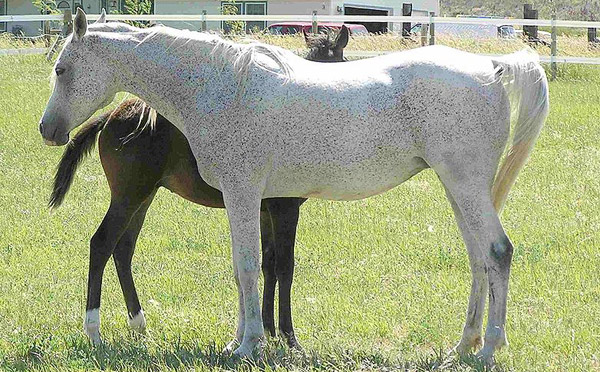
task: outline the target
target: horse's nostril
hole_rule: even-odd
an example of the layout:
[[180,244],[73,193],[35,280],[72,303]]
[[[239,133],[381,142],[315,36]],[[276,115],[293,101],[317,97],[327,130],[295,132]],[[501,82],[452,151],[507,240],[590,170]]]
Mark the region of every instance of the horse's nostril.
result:
[[39,130],[42,135],[43,133],[43,123],[40,119],[39,126]]

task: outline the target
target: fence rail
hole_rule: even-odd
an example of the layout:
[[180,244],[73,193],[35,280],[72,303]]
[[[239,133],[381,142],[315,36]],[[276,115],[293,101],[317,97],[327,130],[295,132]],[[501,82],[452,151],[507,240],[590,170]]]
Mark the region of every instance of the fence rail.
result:
[[[553,62],[565,64],[577,64],[600,65],[600,58],[573,57],[565,56],[556,56],[553,61],[551,56],[540,56],[540,61],[544,63],[549,63]],[[46,54],[49,50],[46,48],[23,48],[19,49],[0,49],[0,56],[7,55],[41,54]],[[365,58],[374,57],[396,52],[392,50],[386,51],[351,51],[346,50],[343,54],[347,57],[354,58]],[[499,57],[502,55],[492,54],[483,54],[490,57]],[[304,50],[294,50],[295,53],[300,55],[304,53]]]
[[[584,21],[523,19],[515,19],[509,18],[495,19],[455,17],[419,16],[359,16],[337,15],[295,15],[211,15],[195,14],[191,15],[179,14],[162,14],[142,15],[120,14],[109,14],[106,19],[111,20],[161,21],[299,21],[312,22],[315,18],[322,22],[358,22],[419,23],[460,24],[501,25],[538,26],[574,28],[600,28],[600,22]],[[10,15],[0,16],[0,22],[52,21],[62,21],[65,17],[61,14],[56,15]],[[91,20],[95,20],[100,16],[96,14],[90,14],[86,17]]]
[[[557,54],[557,27],[595,29],[600,27],[600,22],[576,21],[556,20],[554,16],[552,20],[497,18],[490,18],[438,17],[432,13],[428,16],[374,16],[320,15],[315,12],[313,14],[289,15],[209,15],[204,12],[200,14],[183,15],[165,14],[140,15],[122,14],[111,14],[107,16],[107,20],[134,21],[189,21],[202,22],[202,30],[206,29],[206,22],[237,21],[299,21],[312,22],[315,33],[317,21],[326,22],[380,22],[409,24],[414,23],[420,23],[430,27],[422,28],[422,45],[426,45],[429,33],[429,44],[435,44],[434,24],[469,24],[501,26],[506,25],[516,25],[525,26],[524,30],[529,26],[549,26],[552,30],[552,55],[548,57],[542,56],[540,61],[551,63],[552,77],[556,77],[557,63],[600,65],[600,58],[570,57],[562,57]],[[68,33],[69,27],[72,21],[72,14],[69,9],[62,14],[46,15],[14,15],[0,16],[0,22],[63,21],[63,33]],[[347,51],[345,55],[353,57],[370,57],[388,53],[391,51]],[[0,55],[12,54],[33,53],[37,52],[22,52],[14,50],[0,51]],[[98,14],[89,14],[87,19],[96,20],[100,15]]]

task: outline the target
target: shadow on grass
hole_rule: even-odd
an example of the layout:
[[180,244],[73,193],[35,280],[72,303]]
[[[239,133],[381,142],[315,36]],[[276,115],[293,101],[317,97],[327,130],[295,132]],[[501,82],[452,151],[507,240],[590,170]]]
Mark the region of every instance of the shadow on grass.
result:
[[45,338],[37,338],[27,344],[16,345],[14,354],[9,356],[5,355],[0,358],[0,369],[8,371],[27,371],[33,369],[46,370],[89,369],[112,370],[142,370],[146,371],[187,369],[250,370],[272,370],[276,369],[297,370],[342,371],[370,370],[397,371],[503,371],[500,365],[489,369],[474,357],[460,358],[453,356],[449,357],[441,350],[416,360],[393,360],[379,353],[356,352],[343,349],[318,352],[290,350],[277,340],[271,340],[265,351],[265,358],[258,362],[242,361],[235,357],[227,356],[222,353],[224,345],[211,344],[205,345],[166,339],[157,340],[139,338],[136,342],[128,339],[110,341],[98,347],[93,347],[81,335],[72,335],[58,341],[49,336]]

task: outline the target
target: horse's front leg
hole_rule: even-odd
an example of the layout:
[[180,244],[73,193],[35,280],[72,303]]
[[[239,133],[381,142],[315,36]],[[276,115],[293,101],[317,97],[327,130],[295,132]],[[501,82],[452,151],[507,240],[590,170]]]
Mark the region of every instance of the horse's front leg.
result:
[[258,278],[260,270],[260,255],[259,244],[260,224],[259,220],[261,200],[259,190],[250,186],[246,187],[240,181],[222,185],[224,200],[229,220],[232,238],[234,271],[237,278],[238,292],[240,296],[239,306],[240,306],[237,337],[241,336],[241,344],[233,353],[240,357],[251,357],[256,346],[260,346],[264,338],[264,333],[259,302],[258,285]]

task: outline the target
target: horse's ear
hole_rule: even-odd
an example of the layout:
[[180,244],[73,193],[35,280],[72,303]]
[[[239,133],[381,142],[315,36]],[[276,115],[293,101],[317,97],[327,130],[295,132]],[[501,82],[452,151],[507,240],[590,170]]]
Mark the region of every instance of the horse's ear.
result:
[[347,45],[349,41],[349,30],[347,26],[343,25],[339,33],[336,38],[335,43],[335,49],[344,49]]
[[95,23],[106,23],[106,12],[104,8],[103,7],[100,16],[96,21]]
[[76,41],[80,40],[84,36],[87,31],[87,20],[85,12],[81,8],[77,8],[77,10],[73,26],[73,40]]

